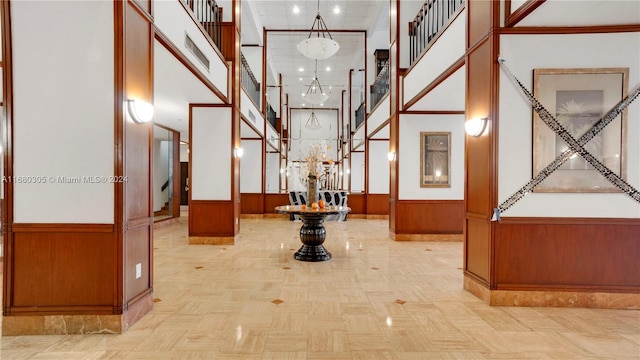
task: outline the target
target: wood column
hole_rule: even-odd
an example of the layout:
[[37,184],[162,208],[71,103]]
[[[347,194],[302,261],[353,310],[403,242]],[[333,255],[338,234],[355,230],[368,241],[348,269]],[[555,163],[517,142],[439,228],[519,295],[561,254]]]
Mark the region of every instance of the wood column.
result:
[[492,204],[497,204],[497,174],[498,82],[499,69],[497,61],[499,50],[499,35],[496,31],[499,25],[499,2],[495,1],[472,0],[467,2],[467,10],[468,14],[466,64],[467,73],[466,90],[466,102],[467,120],[477,118],[488,117],[491,122],[488,133],[478,137],[467,136],[465,163],[466,172],[465,203],[465,225],[464,238],[465,246],[464,269],[466,276],[472,278],[488,288],[491,280],[492,270],[490,265],[493,252],[494,225],[491,221],[493,210]]
[[[132,99],[153,103],[153,27],[150,1],[118,1],[90,3],[28,3],[11,1],[2,3],[5,92],[3,101],[7,102],[4,127],[8,130],[4,142],[5,175],[35,178],[36,172],[41,180],[38,184],[3,183],[6,200],[2,208],[5,254],[2,335],[53,334],[76,334],[96,332],[123,332],[152,309],[153,267],[151,174],[152,124],[135,124],[127,114],[126,101]],[[25,51],[24,42],[17,53],[11,53],[12,43],[31,39],[41,45],[63,34],[80,37],[75,41],[56,40],[58,57],[39,56],[39,45]],[[77,25],[78,29],[58,28],[50,34],[32,28],[36,22],[45,27],[63,13],[69,15],[69,26]],[[55,66],[61,73],[70,74],[61,83],[39,78],[51,72],[34,74],[32,68]],[[43,137],[41,128],[23,125],[39,121],[43,128],[45,114],[50,124],[58,130],[54,135]],[[82,41],[88,20],[96,23],[94,36],[100,37],[96,44]],[[90,20],[74,15],[89,11],[102,17]],[[92,105],[70,106],[78,97]],[[13,66],[12,57],[31,65]],[[84,146],[66,140],[70,133]],[[67,195],[64,201],[53,200],[61,193]],[[84,53],[94,55],[87,59],[79,55]],[[42,97],[56,100],[51,102],[41,101]],[[59,93],[64,88],[71,94]],[[14,150],[23,156],[14,157]],[[16,22],[10,28],[12,16]],[[52,59],[61,59],[52,65]]]

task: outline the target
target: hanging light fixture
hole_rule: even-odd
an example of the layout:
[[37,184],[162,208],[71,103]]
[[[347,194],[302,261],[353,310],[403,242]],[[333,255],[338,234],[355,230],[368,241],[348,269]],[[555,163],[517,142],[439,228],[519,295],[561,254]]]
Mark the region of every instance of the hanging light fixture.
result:
[[315,68],[314,77],[306,92],[303,96],[305,97],[306,101],[312,104],[320,104],[326,101],[330,97],[325,94],[322,88],[318,79],[317,72],[317,59],[316,61]]
[[[318,0],[317,13],[309,34],[308,38],[299,42],[297,45],[297,49],[305,56],[312,59],[320,60],[328,58],[332,56],[339,50],[340,46],[336,41],[332,39],[331,35],[327,27],[320,14],[319,0]],[[313,38],[314,32],[316,36]]]
[[305,125],[306,128],[313,130],[317,130],[321,128],[320,122],[319,121],[313,110],[312,110],[311,114]]

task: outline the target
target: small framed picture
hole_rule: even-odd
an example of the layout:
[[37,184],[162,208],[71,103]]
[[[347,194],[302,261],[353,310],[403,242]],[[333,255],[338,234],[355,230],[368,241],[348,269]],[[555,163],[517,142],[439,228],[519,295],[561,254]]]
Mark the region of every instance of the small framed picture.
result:
[[451,132],[421,132],[420,151],[421,157],[420,172],[421,176],[420,183],[420,187],[430,187],[434,188],[441,187],[451,187],[450,176],[451,146]]

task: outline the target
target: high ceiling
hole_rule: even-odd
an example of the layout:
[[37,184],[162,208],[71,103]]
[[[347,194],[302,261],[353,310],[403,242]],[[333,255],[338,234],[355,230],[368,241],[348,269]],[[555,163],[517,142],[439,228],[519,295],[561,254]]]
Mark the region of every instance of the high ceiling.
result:
[[[325,107],[338,108],[341,104],[341,92],[348,88],[350,68],[355,70],[351,85],[361,90],[363,76],[358,70],[364,68],[365,54],[365,40],[366,34],[388,26],[388,1],[379,0],[373,1],[354,0],[344,1],[276,0],[250,0],[243,4],[243,44],[260,44],[257,27],[267,29],[266,45],[267,49],[267,86],[277,85],[278,75],[282,75],[283,94],[289,94],[289,107],[294,108],[315,106],[306,102],[302,94],[306,92],[314,76],[316,65],[315,60],[307,58],[298,52],[296,46],[300,41],[307,38],[319,9],[321,15],[334,40],[339,43],[340,49],[336,55],[324,60],[317,60],[317,75],[324,92],[330,95],[330,99],[317,108]],[[293,33],[289,30],[301,30]]]

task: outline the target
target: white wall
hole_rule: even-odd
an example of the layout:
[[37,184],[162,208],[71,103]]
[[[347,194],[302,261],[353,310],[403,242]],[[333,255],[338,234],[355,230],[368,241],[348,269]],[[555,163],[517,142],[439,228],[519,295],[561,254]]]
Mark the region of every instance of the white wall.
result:
[[243,157],[240,160],[240,191],[243,193],[262,193],[262,181],[263,177],[262,172],[262,140],[241,140],[241,146],[244,151]]
[[[153,191],[153,211],[159,211],[169,199],[169,193],[170,189],[168,187],[162,192],[162,187],[169,178],[169,148],[170,142],[165,140],[154,139],[153,146],[153,179],[152,183]],[[173,181],[177,181],[179,179],[173,179]]]
[[369,150],[368,154],[369,158],[369,172],[368,183],[369,189],[368,193],[373,194],[388,194],[390,186],[389,184],[390,168],[388,157],[389,147],[389,140],[377,140],[375,141],[369,141]]
[[266,188],[265,193],[275,193],[279,192],[279,181],[281,165],[280,162],[280,155],[277,153],[266,153]]
[[321,124],[321,128],[316,130],[312,130],[305,127],[305,125],[310,116],[312,111],[307,109],[295,109],[291,111],[291,127],[289,135],[291,139],[291,148],[289,160],[293,161],[302,159],[307,155],[309,148],[319,141],[324,141],[332,147],[328,153],[332,160],[338,160],[337,154],[338,123],[338,111],[317,109],[313,111]]
[[232,126],[231,108],[226,107],[217,107],[207,108],[197,107],[192,109],[191,144],[191,177],[190,191],[192,200],[231,200],[231,194]]
[[[460,200],[464,199],[465,134],[464,129],[465,115],[412,115],[402,114],[400,120],[399,135],[400,139],[398,155],[399,167],[399,190],[398,199],[403,200]],[[420,132],[451,132],[451,167],[450,172],[451,188],[420,188]]]
[[12,3],[14,127],[13,132],[14,176],[42,177],[46,183],[14,183],[14,214],[16,223],[91,223],[112,224],[114,220],[114,183],[60,183],[55,177],[114,176],[114,74],[113,3],[100,1],[74,2],[44,2],[18,1]]
[[390,118],[390,98],[388,95],[380,104],[373,113],[371,113],[367,119],[367,125],[368,135],[371,136],[371,133],[375,131],[379,127],[386,121]]
[[180,162],[188,162],[189,160],[189,153],[188,149],[190,147],[186,144],[180,144]]
[[[533,68],[574,68],[629,67],[629,91],[640,84],[640,33],[617,33],[612,34],[556,35],[531,35],[523,36],[505,35],[501,37],[501,56],[507,60],[507,64],[528,90],[533,90],[532,77]],[[532,178],[532,108],[519,89],[502,71],[500,76],[499,185],[498,202],[504,201]],[[635,218],[640,217],[640,205],[624,194],[596,193],[530,193],[501,215],[508,216]],[[640,114],[640,103],[636,100],[627,110],[627,182],[636,188],[640,188]]]
[[243,90],[241,93],[241,111],[244,116],[253,124],[258,131],[259,135],[264,135],[264,128],[265,120],[260,110],[258,110],[254,104]]
[[351,164],[350,168],[351,184],[351,192],[364,192],[364,152],[353,152],[351,155]]

